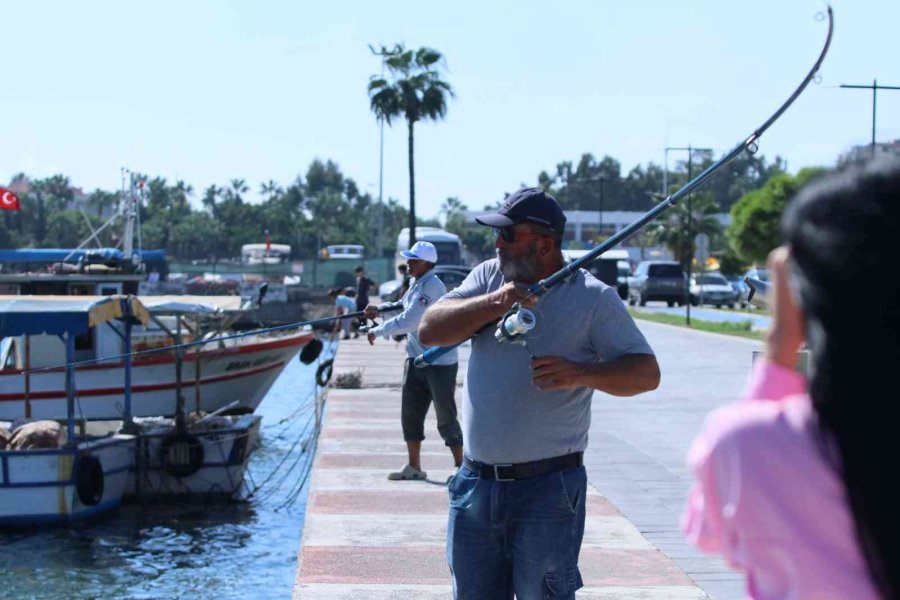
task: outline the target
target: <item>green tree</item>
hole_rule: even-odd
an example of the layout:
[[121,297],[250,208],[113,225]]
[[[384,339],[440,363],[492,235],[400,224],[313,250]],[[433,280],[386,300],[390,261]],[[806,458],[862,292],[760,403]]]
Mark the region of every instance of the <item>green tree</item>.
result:
[[816,168],[802,169],[796,176],[785,173],[774,176],[761,188],[745,194],[731,209],[732,222],[725,234],[727,239],[738,255],[746,261],[758,264],[764,263],[769,252],[781,243],[780,222],[783,211],[787,204],[810,179],[823,170]]
[[490,228],[479,226],[472,227],[467,217],[468,207],[455,197],[448,197],[441,208],[441,213],[445,216],[444,229],[452,233],[459,235],[466,249],[480,258],[486,258],[494,253],[494,239]]
[[415,51],[406,49],[399,43],[391,51],[382,46],[381,55],[386,57],[384,64],[388,69],[391,79],[386,79],[380,75],[372,75],[368,87],[371,109],[379,119],[383,119],[390,125],[393,119],[402,116],[407,121],[408,131],[409,203],[410,244],[414,243],[416,222],[414,163],[414,126],[417,121],[443,119],[446,113],[448,97],[453,97],[453,91],[450,85],[441,79],[442,53],[424,46]]

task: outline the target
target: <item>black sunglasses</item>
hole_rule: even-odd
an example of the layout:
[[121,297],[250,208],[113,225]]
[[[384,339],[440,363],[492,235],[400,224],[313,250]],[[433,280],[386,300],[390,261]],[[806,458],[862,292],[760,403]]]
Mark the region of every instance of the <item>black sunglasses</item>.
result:
[[492,231],[495,239],[502,238],[505,243],[512,244],[522,237],[552,237],[547,234],[521,230],[515,231],[511,225],[506,227],[492,227]]

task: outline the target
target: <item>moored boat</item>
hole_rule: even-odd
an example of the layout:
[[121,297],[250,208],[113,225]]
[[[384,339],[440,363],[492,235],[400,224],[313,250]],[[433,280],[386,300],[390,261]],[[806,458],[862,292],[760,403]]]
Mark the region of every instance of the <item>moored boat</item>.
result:
[[[50,524],[67,524],[114,509],[121,504],[127,478],[135,457],[135,435],[121,434],[95,437],[76,433],[76,375],[74,367],[77,337],[87,332],[91,326],[99,326],[117,319],[123,320],[124,340],[129,340],[133,321],[148,322],[149,315],[134,297],[117,296],[104,298],[0,297],[0,337],[17,336],[53,335],[65,348],[66,365],[65,370],[66,408],[61,427],[55,422],[46,422],[45,430],[52,433],[42,436],[38,444],[24,444],[14,449],[0,449],[0,526],[13,527]],[[17,435],[30,425],[39,428],[44,422],[27,420],[10,426],[11,443],[15,444]]]
[[[310,330],[294,330],[212,342],[186,352],[183,358],[188,375],[183,382],[189,410],[201,406],[209,413],[235,401],[232,412],[253,412],[285,366],[316,335]],[[53,336],[5,337],[0,344],[0,420],[26,416],[30,418],[61,418],[65,413],[65,386],[64,351]],[[75,341],[77,361],[96,361],[79,367],[78,415],[89,420],[123,419],[123,341],[109,328],[93,327]],[[176,359],[173,351],[137,356],[133,359],[132,414],[136,417],[173,417],[176,412]],[[186,342],[228,333],[231,322],[243,313],[239,297],[144,296],[140,299],[149,309],[182,306],[207,306],[205,326],[188,334]],[[139,351],[170,344],[168,334],[152,324],[148,328],[135,327],[134,348]],[[36,373],[22,374],[37,368],[47,369]]]

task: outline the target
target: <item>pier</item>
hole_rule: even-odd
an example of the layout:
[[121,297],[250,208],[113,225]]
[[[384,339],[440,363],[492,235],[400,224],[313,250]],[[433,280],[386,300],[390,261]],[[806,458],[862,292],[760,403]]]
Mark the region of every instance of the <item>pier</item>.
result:
[[[692,600],[742,597],[744,590],[743,578],[717,558],[703,555],[685,542],[677,526],[690,480],[685,465],[686,450],[708,411],[737,397],[749,371],[751,351],[760,347],[757,342],[641,321],[637,322],[658,354],[664,381],[658,390],[632,398],[617,398],[595,392],[589,445],[584,457],[589,481],[586,527],[579,562],[584,584],[577,597],[622,600]],[[406,346],[378,338],[374,347],[362,338],[340,342],[333,375],[362,370],[362,389],[330,389],[312,477],[293,596],[302,600],[389,599],[451,599],[451,581],[445,553],[448,496],[445,481],[452,471],[452,457],[438,434],[432,410],[428,417],[421,461],[428,474],[428,481],[388,481],[386,475],[407,463],[400,425],[400,385]],[[457,393],[458,407],[469,351],[468,345],[461,346]]]

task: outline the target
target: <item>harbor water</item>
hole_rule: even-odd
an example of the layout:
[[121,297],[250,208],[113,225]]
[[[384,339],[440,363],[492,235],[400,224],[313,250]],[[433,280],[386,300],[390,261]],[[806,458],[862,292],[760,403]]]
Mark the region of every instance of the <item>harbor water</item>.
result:
[[[315,398],[321,390],[314,384],[318,362],[305,366],[294,356],[256,411],[263,416],[259,443],[250,460],[247,487],[257,491],[245,502],[152,502],[128,504],[108,517],[68,528],[0,532],[0,598],[57,598],[78,599],[101,598],[154,599],[158,598],[281,599],[291,596],[306,502],[307,478],[315,451]],[[333,354],[327,344],[320,361]]]

